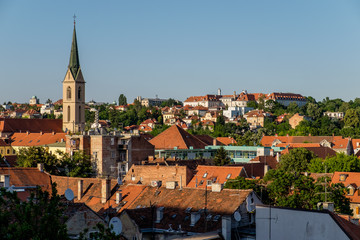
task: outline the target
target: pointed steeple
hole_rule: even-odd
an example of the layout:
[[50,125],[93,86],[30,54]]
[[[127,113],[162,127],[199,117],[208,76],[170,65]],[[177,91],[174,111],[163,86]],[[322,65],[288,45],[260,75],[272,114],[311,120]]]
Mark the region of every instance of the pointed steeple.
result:
[[80,66],[78,52],[77,42],[75,26],[75,20],[74,22],[74,26],[72,43],[71,50],[70,59],[68,68],[69,68],[74,78],[75,80]]

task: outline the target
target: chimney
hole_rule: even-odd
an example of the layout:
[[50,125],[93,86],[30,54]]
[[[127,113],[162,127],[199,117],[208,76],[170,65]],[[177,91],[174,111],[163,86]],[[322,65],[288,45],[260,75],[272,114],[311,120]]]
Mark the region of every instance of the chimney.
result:
[[28,136],[30,132],[28,131],[26,131],[26,133]]
[[218,183],[213,183],[212,182],[211,187],[212,192],[221,192],[222,188],[222,184]]
[[38,162],[37,167],[40,172],[43,172],[44,170],[44,164],[43,163],[39,163]]
[[180,189],[178,190],[182,190],[182,175],[180,175]]
[[78,180],[78,200],[81,200],[83,192],[83,180]]
[[213,140],[213,146],[216,146],[217,145],[217,141],[215,137]]
[[42,130],[41,132],[40,130],[40,136],[44,135],[43,134]]
[[270,166],[268,165],[264,165],[264,177],[269,170],[270,170]]
[[323,202],[323,209],[326,209],[331,212],[334,212],[334,203],[332,202]]
[[101,194],[101,203],[106,203],[109,197],[110,193],[110,179],[107,178],[105,179],[100,180],[102,181]]
[[10,175],[6,174],[2,174],[4,175],[0,175],[0,182],[4,184],[2,186],[6,188],[10,187]]
[[192,212],[191,215],[191,222],[190,226],[193,226],[191,227],[195,226],[195,225],[200,218],[200,213],[198,212]]
[[278,151],[276,154],[276,159],[278,163],[280,160],[280,153]]
[[158,207],[156,210],[156,219],[155,223],[160,223],[163,218],[164,207]]
[[116,192],[116,204],[120,204],[120,203],[122,200],[122,193],[120,192]]
[[234,91],[234,98],[236,98],[236,91]]

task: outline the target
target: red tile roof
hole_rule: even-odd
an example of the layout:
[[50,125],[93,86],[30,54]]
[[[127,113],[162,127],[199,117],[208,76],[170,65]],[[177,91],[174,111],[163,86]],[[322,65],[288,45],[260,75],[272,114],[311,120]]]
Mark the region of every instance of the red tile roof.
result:
[[[10,167],[0,167],[0,174],[6,174],[10,175],[10,186],[14,185],[16,187],[23,187],[40,186],[43,191],[47,191],[51,193],[51,182],[50,175],[44,172],[40,172],[37,168],[30,168]],[[26,200],[26,198],[30,196],[30,191],[35,190],[30,188],[25,190],[25,192],[19,192],[18,196],[19,196],[21,200]]]
[[[196,212],[204,209],[205,196],[206,196],[206,209],[213,217],[216,215],[231,215],[244,203],[245,203],[248,196],[254,192],[250,190],[224,189],[220,192],[207,191],[206,195],[204,189],[184,188],[180,191],[177,189],[173,190],[164,188],[147,187],[131,205],[125,211],[140,228],[154,227],[160,229],[168,229],[170,223],[176,230],[179,225],[181,225],[182,230],[193,232],[204,232],[205,220],[203,216],[194,226],[190,226],[190,212]],[[164,207],[163,219],[158,223],[153,224],[152,213],[157,207]],[[221,228],[221,218],[217,221],[207,221],[207,231],[214,231]]]
[[172,126],[149,141],[151,144],[155,146],[155,149],[173,149],[176,147],[179,149],[189,149],[192,145],[193,149],[204,149],[207,144],[206,144],[200,140],[184,130],[180,127],[176,125]]
[[59,142],[64,142],[66,138],[66,134],[64,133],[53,133],[55,134],[49,133],[42,133],[44,134],[38,133],[14,133],[11,137],[12,142],[11,145],[14,146],[39,146],[51,144]]
[[346,144],[342,141],[345,139],[341,136],[263,136],[261,140],[261,144],[266,147],[271,147],[274,141],[274,140],[278,140],[282,142],[283,143],[319,143],[323,140],[325,140],[338,146],[336,147],[340,149],[340,145],[345,145],[344,149],[345,148],[348,140],[346,138]]
[[52,132],[61,133],[63,132],[62,127],[62,120],[60,119],[19,119],[7,118],[4,118],[0,119],[0,132],[7,132],[11,133],[18,132],[25,132],[27,131],[36,133],[43,132],[48,132],[46,133]]
[[[331,183],[342,183],[346,187],[352,184],[354,184],[358,186],[360,186],[360,172],[334,172],[333,177],[332,175]],[[360,203],[360,200],[359,189],[356,188],[354,192],[354,195],[348,195],[345,197],[349,198],[351,203]],[[345,181],[340,181],[340,175],[344,175],[346,176]]]
[[206,187],[206,180],[210,180],[214,183],[218,183],[223,184],[229,179],[234,179],[239,176],[241,175],[242,176],[247,177],[246,173],[243,167],[235,166],[207,166],[199,165],[196,169],[193,177],[188,184],[187,187],[191,187],[193,188],[197,187],[200,188],[204,188],[205,185]]
[[218,137],[215,139],[221,143],[221,144],[226,145],[236,145],[237,143],[235,139],[231,137]]

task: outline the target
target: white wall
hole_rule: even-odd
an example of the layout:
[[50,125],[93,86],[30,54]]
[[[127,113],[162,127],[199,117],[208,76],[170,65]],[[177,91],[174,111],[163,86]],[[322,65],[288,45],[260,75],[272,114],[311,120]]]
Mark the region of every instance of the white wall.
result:
[[[328,213],[324,213],[313,211],[299,210],[295,210],[279,208],[270,208],[267,206],[256,206],[256,239],[267,240],[273,239],[280,240],[282,239],[301,240],[305,239],[310,240],[342,240],[349,239],[347,236]],[[271,217],[269,216],[271,211]]]

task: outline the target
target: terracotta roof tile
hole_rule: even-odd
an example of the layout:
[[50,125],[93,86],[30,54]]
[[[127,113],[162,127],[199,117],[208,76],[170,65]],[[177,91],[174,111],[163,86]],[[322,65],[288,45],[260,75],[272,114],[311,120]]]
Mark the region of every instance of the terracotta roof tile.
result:
[[11,137],[12,142],[11,145],[14,146],[40,146],[65,141],[66,137],[65,138],[66,134],[64,133],[53,133],[55,134],[49,133],[42,133],[44,134],[38,133],[14,133]]
[[227,145],[236,145],[237,143],[235,139],[231,137],[218,137],[215,139],[221,143],[221,144],[229,146]]
[[218,183],[223,184],[229,179],[234,179],[239,176],[242,176],[247,177],[246,173],[243,167],[235,166],[207,166],[199,165],[196,169],[193,177],[188,184],[187,187],[193,187],[204,188],[205,185],[206,187],[206,181],[209,180],[213,182],[214,183]]
[[173,125],[157,136],[149,141],[151,144],[155,146],[155,149],[174,149],[175,146],[179,149],[188,149],[192,146],[195,149],[201,149],[205,148],[206,144],[200,140],[184,130],[180,127],[176,125]]
[[63,132],[62,127],[62,120],[60,119],[19,119],[7,118],[3,118],[1,119],[0,120],[0,132],[7,132],[11,133],[18,132],[24,132],[28,131],[34,133],[45,132],[49,133],[50,132],[62,133]]

